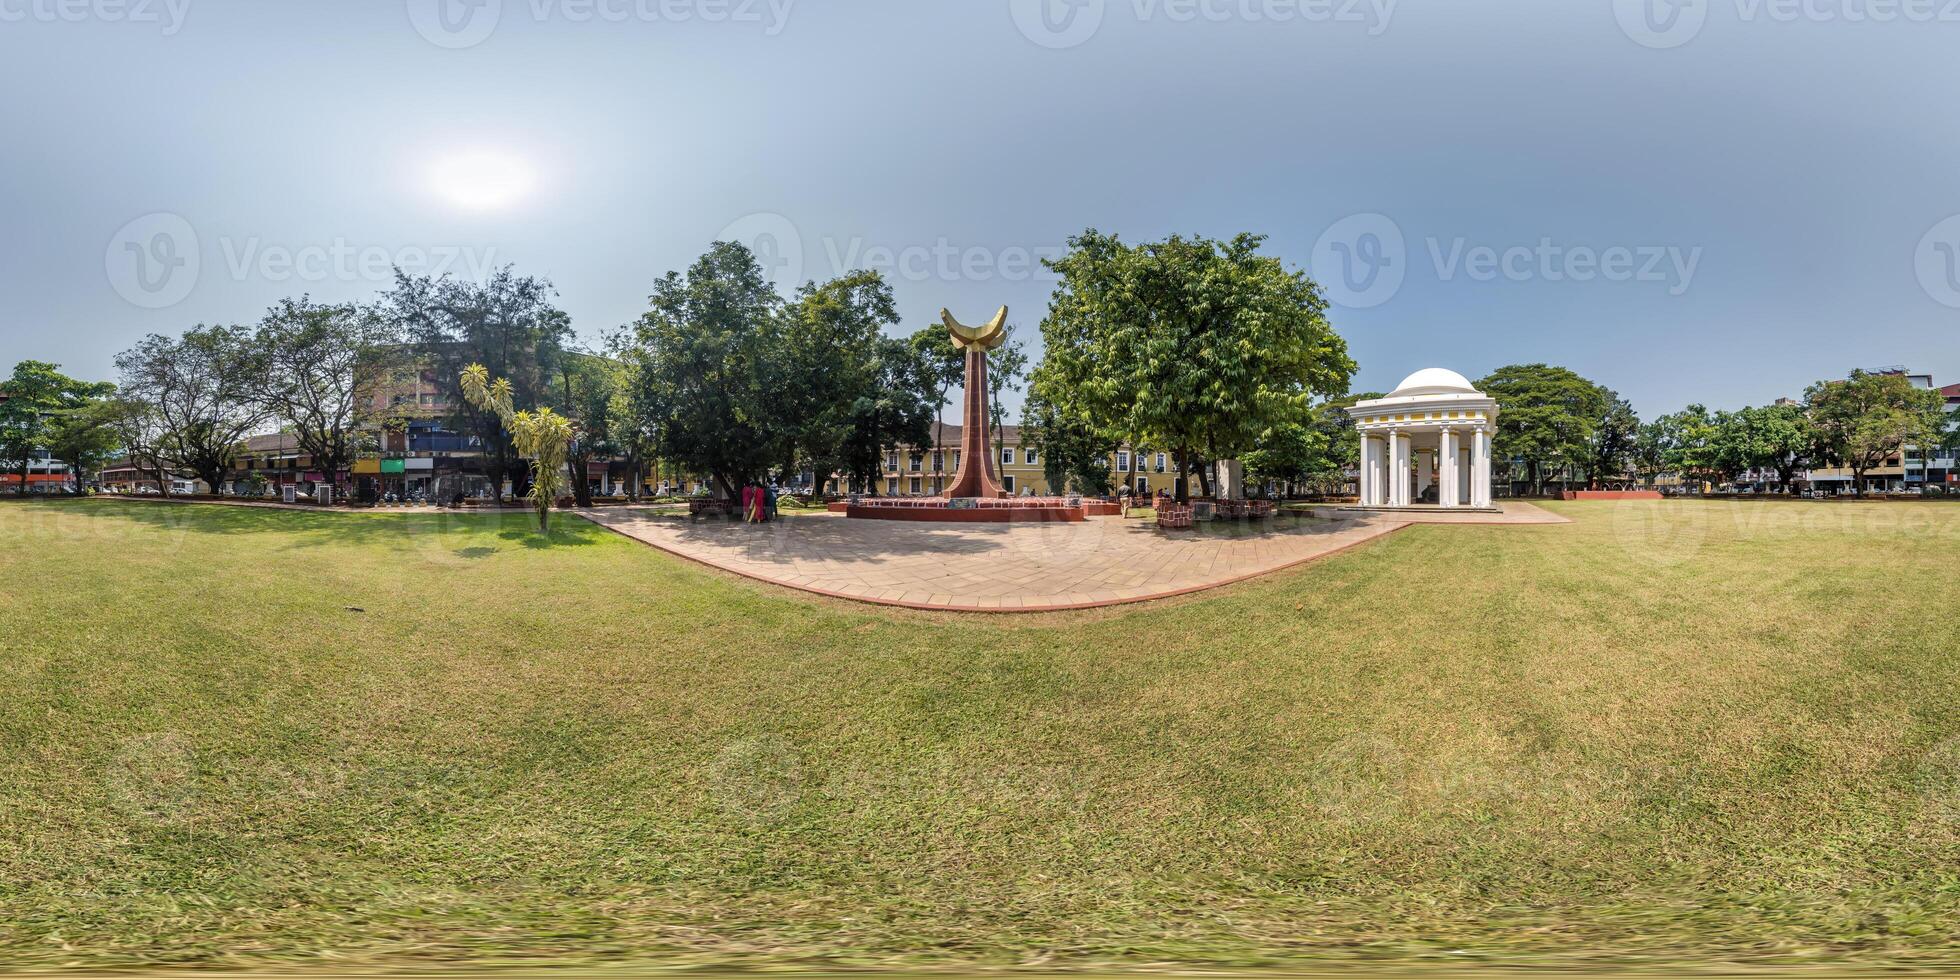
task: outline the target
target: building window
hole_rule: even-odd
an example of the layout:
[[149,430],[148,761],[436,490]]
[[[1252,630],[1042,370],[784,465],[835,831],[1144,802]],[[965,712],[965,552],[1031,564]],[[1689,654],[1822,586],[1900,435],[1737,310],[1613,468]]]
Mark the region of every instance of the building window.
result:
[[888,495],[896,496],[898,493],[898,480],[895,478],[889,478],[887,484],[887,491]]
[[942,451],[933,451],[932,458],[933,472],[938,473],[945,471],[945,453]]
[[1131,454],[1127,451],[1119,451],[1116,455],[1116,466],[1115,468],[1117,472],[1125,472],[1129,471],[1131,462]]
[[1014,476],[1008,475],[1003,478],[1003,486],[1006,492],[1011,495],[1016,493],[1016,481]]
[[909,458],[909,467],[910,471],[916,473],[922,471],[923,463],[923,454],[914,451]]
[[1166,472],[1167,462],[1166,454],[1160,453],[1155,455],[1155,471],[1160,474]]
[[1136,492],[1140,495],[1148,495],[1149,489],[1148,478],[1144,476],[1138,476],[1136,479]]
[[1011,448],[1003,448],[1001,452],[1001,461],[1003,465],[1014,465],[1015,459],[1015,450]]
[[886,457],[886,470],[889,472],[897,472],[899,468],[899,457],[897,451],[889,451]]
[[1029,449],[1024,452],[1025,464],[1029,466],[1039,465],[1039,455],[1037,450]]
[[958,449],[952,452],[952,467],[956,470],[959,468],[961,460],[961,453]]
[[920,478],[915,477],[910,479],[910,494],[914,496],[922,495],[922,482]]

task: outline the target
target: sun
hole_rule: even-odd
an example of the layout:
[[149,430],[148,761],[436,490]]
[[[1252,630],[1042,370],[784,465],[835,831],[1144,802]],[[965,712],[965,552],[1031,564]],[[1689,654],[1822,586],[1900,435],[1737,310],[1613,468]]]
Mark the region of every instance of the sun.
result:
[[535,174],[531,164],[518,156],[502,151],[477,149],[452,153],[436,160],[429,168],[429,187],[439,198],[460,209],[478,212],[503,210],[526,199],[535,186]]

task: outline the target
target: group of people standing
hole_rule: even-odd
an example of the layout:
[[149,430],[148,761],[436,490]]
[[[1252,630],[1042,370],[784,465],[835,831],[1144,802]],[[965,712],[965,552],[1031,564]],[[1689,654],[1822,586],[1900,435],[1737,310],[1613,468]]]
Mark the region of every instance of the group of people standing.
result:
[[772,486],[756,483],[751,483],[744,486],[741,492],[742,514],[744,521],[750,523],[765,523],[778,517],[778,497],[776,489]]

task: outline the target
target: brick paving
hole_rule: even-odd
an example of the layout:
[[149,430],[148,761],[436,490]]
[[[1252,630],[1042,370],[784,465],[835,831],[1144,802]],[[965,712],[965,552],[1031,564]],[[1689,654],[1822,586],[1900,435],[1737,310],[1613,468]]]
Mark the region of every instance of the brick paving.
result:
[[[804,591],[880,604],[959,611],[1034,612],[1132,603],[1214,588],[1319,558],[1386,535],[1433,515],[1302,520],[1288,518],[1239,525],[1216,524],[1192,531],[1160,531],[1148,522],[1107,517],[1074,524],[930,524],[851,519],[835,516],[796,516],[763,525],[665,515],[641,507],[577,511],[583,518],[660,549],[731,573]],[[1564,520],[1529,505],[1507,504],[1503,515],[1480,515],[1483,523],[1546,523]]]

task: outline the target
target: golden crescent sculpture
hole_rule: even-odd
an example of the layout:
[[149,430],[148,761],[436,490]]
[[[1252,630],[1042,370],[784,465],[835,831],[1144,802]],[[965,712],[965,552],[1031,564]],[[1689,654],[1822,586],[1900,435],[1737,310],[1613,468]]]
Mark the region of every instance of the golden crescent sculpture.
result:
[[942,308],[942,317],[956,348],[965,351],[971,350],[990,351],[999,348],[1007,340],[1006,323],[1009,309],[1004,305],[993,320],[982,328],[968,327],[958,322],[948,310]]

